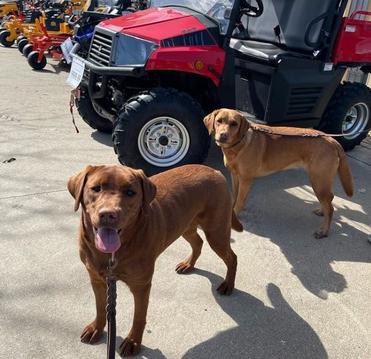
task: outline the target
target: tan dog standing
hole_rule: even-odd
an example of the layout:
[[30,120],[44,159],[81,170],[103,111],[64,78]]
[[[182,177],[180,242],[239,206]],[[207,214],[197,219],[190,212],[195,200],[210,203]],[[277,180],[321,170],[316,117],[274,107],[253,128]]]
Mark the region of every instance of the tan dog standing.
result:
[[[308,172],[311,184],[315,194],[320,202],[321,208],[314,212],[318,215],[325,217],[319,229],[314,235],[317,239],[328,235],[333,213],[332,201],[334,197],[332,187],[337,172],[345,192],[349,196],[353,196],[353,181],[349,166],[344,151],[338,142],[332,138],[317,130],[285,127],[271,127],[263,125],[250,124],[242,114],[237,111],[228,109],[220,109],[214,111],[204,118],[204,123],[210,134],[214,133],[216,144],[222,148],[224,156],[224,163],[231,173],[233,182],[234,204],[234,210],[238,214],[243,208],[254,178],[268,175],[278,171],[292,168],[301,167]],[[301,135],[306,133],[307,137]]]
[[96,318],[82,331],[81,340],[88,343],[94,343],[101,337],[106,323],[106,279],[109,253],[116,251],[117,265],[112,272],[116,278],[126,283],[133,294],[135,310],[132,328],[120,348],[120,353],[125,356],[138,354],[140,348],[145,324],[152,278],[156,259],[167,247],[182,235],[192,246],[192,254],[176,266],[176,272],[183,273],[192,270],[201,252],[203,241],[197,233],[198,225],[202,228],[211,247],[227,266],[226,278],[217,289],[220,294],[230,294],[234,287],[237,259],[230,246],[231,226],[240,232],[243,228],[232,211],[232,201],[225,178],[220,172],[202,165],[188,165],[164,172],[150,178],[145,177],[143,171],[121,166],[90,166],[68,180],[68,190],[75,199],[75,211],[82,207],[79,238],[80,256],[89,274],[96,301]]

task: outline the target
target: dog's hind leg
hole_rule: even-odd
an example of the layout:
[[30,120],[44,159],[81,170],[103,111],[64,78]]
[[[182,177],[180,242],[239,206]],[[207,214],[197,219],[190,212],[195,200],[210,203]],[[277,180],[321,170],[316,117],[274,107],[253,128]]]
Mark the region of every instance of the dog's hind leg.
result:
[[203,241],[199,235],[198,235],[196,226],[193,226],[187,230],[182,236],[190,243],[192,250],[191,255],[177,265],[175,269],[178,274],[187,273],[193,269],[195,264],[201,253],[202,245],[203,245]]
[[229,231],[218,230],[217,228],[210,231],[205,231],[206,237],[212,249],[225,263],[227,267],[227,272],[225,280],[220,284],[217,290],[220,294],[226,295],[230,295],[233,291],[234,287],[237,265],[237,256],[233,251],[230,245],[230,233],[225,233]]
[[320,203],[321,208],[315,212],[315,213],[324,217],[323,221],[319,229],[314,234],[315,238],[319,239],[320,238],[327,237],[328,235],[334,209],[332,203],[334,196],[332,192],[333,180],[334,176],[330,173],[325,177],[320,174],[310,173],[310,178],[313,190]]

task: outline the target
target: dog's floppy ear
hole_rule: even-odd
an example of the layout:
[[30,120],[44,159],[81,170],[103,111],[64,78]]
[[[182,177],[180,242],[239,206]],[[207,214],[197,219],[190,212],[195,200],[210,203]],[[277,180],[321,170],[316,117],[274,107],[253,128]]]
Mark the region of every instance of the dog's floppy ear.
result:
[[239,123],[238,138],[241,138],[248,130],[250,126],[250,124],[247,119],[243,115],[239,113],[238,115],[239,119]]
[[84,187],[86,183],[88,175],[88,174],[92,172],[94,168],[93,166],[87,166],[84,170],[77,174],[69,178],[67,185],[67,187],[70,193],[75,199],[75,201],[74,210],[77,211],[81,202],[83,194]]
[[146,176],[142,170],[135,170],[136,175],[140,178],[142,187],[143,199],[142,209],[145,211],[147,210],[150,204],[153,200],[155,197],[157,190],[156,185]]
[[215,110],[205,117],[204,117],[203,121],[209,133],[209,135],[211,135],[214,129],[214,124],[215,118],[218,113],[221,110],[217,109],[219,110]]

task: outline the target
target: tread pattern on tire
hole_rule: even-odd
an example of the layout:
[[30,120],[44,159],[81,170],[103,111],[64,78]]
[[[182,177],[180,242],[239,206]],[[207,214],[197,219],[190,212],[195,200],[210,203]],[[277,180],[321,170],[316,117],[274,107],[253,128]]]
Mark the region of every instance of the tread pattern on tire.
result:
[[[371,90],[365,85],[360,83],[344,82],[336,90],[323,116],[319,129],[329,133],[342,133],[341,126],[343,118],[353,102],[353,98],[358,98],[369,106],[369,111],[370,117],[366,129],[370,129],[371,125]],[[347,151],[353,149],[356,145],[360,144],[365,137],[367,137],[367,132],[364,132],[352,140],[347,140],[340,137],[335,138],[343,147]]]
[[88,90],[82,84],[80,87],[80,98],[75,101],[78,112],[84,121],[92,128],[104,133],[112,133],[113,124],[109,120],[104,118],[97,114],[92,105],[89,97],[88,96]]
[[[171,103],[175,98],[183,103],[187,108],[191,108],[203,115],[203,110],[200,104],[189,95],[172,88],[166,88],[159,87],[144,91],[128,99],[121,109],[120,114],[114,124],[114,129],[112,137],[114,146],[115,153],[118,155],[119,162],[126,165],[135,167],[138,162],[140,154],[136,156],[126,153],[124,158],[120,149],[124,149],[127,141],[133,141],[133,138],[127,138],[125,128],[127,128],[138,112],[138,106],[141,106],[141,112],[145,111],[147,106],[151,106],[156,101],[161,101],[165,98],[168,103]],[[188,153],[193,158],[195,158],[194,163],[201,163],[206,159],[210,142],[210,137],[205,135],[205,141],[200,141],[197,153]],[[153,174],[159,172],[152,168],[156,167],[148,163],[147,169],[143,168],[146,173]],[[180,163],[174,166],[164,167],[163,170],[172,168],[182,164],[183,159]],[[207,134],[206,127],[204,132]],[[202,127],[204,125],[201,120]]]

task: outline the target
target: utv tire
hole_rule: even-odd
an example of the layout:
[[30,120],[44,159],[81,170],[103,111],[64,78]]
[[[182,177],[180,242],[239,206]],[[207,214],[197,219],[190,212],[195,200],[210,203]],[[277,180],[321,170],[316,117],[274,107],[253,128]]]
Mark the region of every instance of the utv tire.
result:
[[17,47],[18,45],[18,49],[23,55],[23,50],[26,45],[30,43],[28,41],[25,37],[24,39],[22,39],[19,41]]
[[210,137],[203,123],[204,114],[200,105],[188,94],[167,88],[156,88],[149,91],[145,91],[127,101],[123,107],[114,126],[113,137],[114,148],[121,163],[136,168],[142,168],[147,175],[152,175],[171,168],[191,163],[202,163],[207,155],[210,143]]
[[28,55],[27,60],[29,65],[35,70],[39,71],[43,69],[46,66],[47,62],[45,55],[44,54],[40,62],[36,61],[38,60],[39,52],[37,51],[33,51]]
[[79,99],[76,99],[76,106],[80,115],[85,122],[92,128],[104,133],[108,133],[111,134],[112,132],[113,125],[111,121],[99,115],[95,110],[91,102],[88,91],[87,87],[83,85],[80,85],[80,95]]
[[329,103],[322,120],[319,129],[327,133],[345,134],[343,137],[336,137],[336,139],[342,146],[344,150],[349,151],[362,142],[371,126],[371,91],[366,85],[359,83],[353,83],[347,82],[338,87]]
[[33,50],[33,45],[30,43],[26,44],[25,44],[22,50],[22,54],[27,58],[28,58],[28,56]]
[[0,33],[0,43],[5,47],[11,47],[14,43],[15,42],[14,40],[8,41],[7,38],[11,35],[10,31],[6,30],[1,32]]

